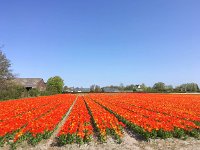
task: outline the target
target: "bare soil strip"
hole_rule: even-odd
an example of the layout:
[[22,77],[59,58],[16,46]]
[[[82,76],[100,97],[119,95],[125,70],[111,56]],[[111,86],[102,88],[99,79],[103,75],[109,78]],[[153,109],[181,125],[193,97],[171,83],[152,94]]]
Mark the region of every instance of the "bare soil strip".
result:
[[75,104],[79,96],[77,94],[77,96],[74,101],[73,103],[66,114],[65,115],[63,119],[62,119],[58,125],[56,130],[55,130],[50,138],[46,141],[45,141],[44,145],[43,143],[39,144],[34,148],[32,149],[37,149],[46,150],[50,148],[51,146],[51,145],[58,134],[62,127],[66,121],[71,112],[71,111]]
[[134,134],[132,135],[126,131],[124,131],[124,135],[122,138],[122,142],[121,144],[117,144],[112,138],[108,138],[106,143],[102,143],[100,144],[96,142],[93,141],[87,144],[80,145],[78,144],[72,143],[74,144],[68,144],[64,146],[60,147],[51,147],[47,150],[200,150],[200,140],[195,139],[190,137],[187,139],[186,140],[182,140],[174,138],[162,139],[150,139],[150,141],[148,142],[141,140],[138,139]]

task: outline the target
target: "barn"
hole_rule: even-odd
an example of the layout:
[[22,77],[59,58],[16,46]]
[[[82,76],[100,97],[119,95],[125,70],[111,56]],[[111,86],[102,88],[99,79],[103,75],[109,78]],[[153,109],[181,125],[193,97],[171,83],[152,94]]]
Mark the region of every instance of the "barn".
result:
[[43,79],[41,78],[15,78],[14,81],[18,84],[26,88],[27,90],[36,89],[40,91],[45,91],[46,89],[46,85]]

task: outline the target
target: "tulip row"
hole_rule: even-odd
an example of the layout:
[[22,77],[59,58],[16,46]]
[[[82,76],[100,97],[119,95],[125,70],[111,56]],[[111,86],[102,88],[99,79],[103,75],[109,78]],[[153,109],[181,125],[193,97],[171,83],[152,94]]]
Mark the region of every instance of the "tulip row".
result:
[[[14,145],[24,140],[28,140],[30,144],[34,145],[39,142],[42,138],[48,138],[62,118],[66,113],[72,104],[76,96],[72,95],[56,95],[54,96],[49,96],[48,99],[42,97],[40,98],[34,98],[35,100],[41,107],[35,109],[31,109],[31,111],[25,112],[21,114],[11,118],[11,119],[0,122],[1,134],[1,136],[0,141],[1,145],[7,141],[9,139],[14,139]],[[45,105],[41,103],[44,101]],[[18,105],[15,106],[19,107]],[[48,104],[45,103],[48,102]]]
[[85,143],[91,141],[93,133],[93,128],[91,122],[90,123],[91,118],[89,114],[84,101],[83,96],[79,96],[70,114],[65,123],[61,129],[57,137],[58,145],[63,145],[68,144],[75,143],[75,142],[80,144],[84,142]]
[[189,135],[199,139],[200,135],[200,96],[192,95],[178,95],[156,94],[90,94],[83,96],[79,96],[76,100],[76,95],[67,94],[65,95],[58,95],[17,100],[1,102],[0,109],[0,146],[4,145],[4,143],[13,140],[11,145],[15,146],[25,140],[33,146],[43,139],[48,139],[55,130],[60,122],[70,109],[73,105],[73,107],[66,121],[62,127],[56,138],[59,145],[63,145],[73,143],[88,143],[96,134],[99,141],[104,142],[110,136],[114,138],[117,143],[121,143],[121,138],[123,134],[123,127],[125,127],[144,136],[146,139],[159,137],[164,138],[172,137],[183,138]]
[[[90,97],[96,101],[98,103],[109,110],[110,112],[115,114],[118,118],[124,120],[124,121],[127,125],[132,127],[132,129],[139,133],[143,135],[147,138],[152,137],[160,137],[165,138],[173,136],[177,137],[181,137],[186,135],[187,134],[191,135],[192,136],[199,137],[199,126],[195,125],[194,122],[186,120],[187,119],[181,119],[176,116],[169,115],[153,111],[149,111],[146,109],[138,107],[135,107],[136,103],[134,103],[134,98],[131,103],[130,100],[124,99],[122,99],[122,94],[111,95],[104,95],[100,94],[102,95],[90,95]],[[159,106],[159,100],[156,105],[153,107]],[[128,95],[132,96],[132,93]],[[137,101],[139,101],[138,98]],[[156,103],[155,101],[154,104]]]
[[102,107],[93,101],[90,97],[86,96],[84,97],[85,101],[91,116],[92,116],[92,120],[97,133],[98,133],[98,137],[99,141],[103,142],[106,140],[107,136],[107,135],[111,135],[116,141],[117,143],[121,143],[121,138],[120,138],[122,135],[122,128],[124,125],[122,122],[118,121],[118,120],[114,115],[110,113]]
[[118,99],[123,99],[123,103],[125,103],[128,105],[145,109],[156,112],[161,113],[168,115],[179,117],[179,118],[194,121],[200,121],[200,111],[198,106],[200,105],[199,98],[199,96],[193,95],[169,95],[159,94],[161,95],[155,94],[126,94],[122,94],[120,95],[116,95],[114,96]]
[[[27,124],[29,122],[34,121],[32,120],[36,119],[42,115],[55,108],[56,108],[57,105],[60,105],[56,102],[58,101],[54,101],[53,105],[46,105],[37,109],[35,109],[26,113],[25,113],[21,115],[19,115],[8,120],[7,119],[1,122],[0,123],[0,136],[3,136],[21,128]],[[40,104],[39,104],[40,106],[42,105]]]
[[50,100],[53,98],[51,97],[46,96],[46,97],[31,98],[27,98],[18,100],[12,100],[1,102],[0,109],[1,114],[0,115],[0,122],[14,118],[18,116],[32,111],[36,109],[38,109],[43,106],[47,105],[52,102]]

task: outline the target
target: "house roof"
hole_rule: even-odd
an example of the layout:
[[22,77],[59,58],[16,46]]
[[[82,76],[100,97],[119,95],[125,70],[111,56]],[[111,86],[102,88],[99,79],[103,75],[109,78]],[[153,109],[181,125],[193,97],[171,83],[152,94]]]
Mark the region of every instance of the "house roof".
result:
[[106,87],[101,88],[105,91],[103,92],[118,92],[120,91],[116,88]]
[[43,81],[43,79],[41,78],[18,78],[14,79],[15,82],[22,85],[22,86],[27,87],[37,88],[38,83],[41,81]]
[[90,88],[77,88],[79,87],[72,89],[76,92],[78,91],[85,92],[90,92]]

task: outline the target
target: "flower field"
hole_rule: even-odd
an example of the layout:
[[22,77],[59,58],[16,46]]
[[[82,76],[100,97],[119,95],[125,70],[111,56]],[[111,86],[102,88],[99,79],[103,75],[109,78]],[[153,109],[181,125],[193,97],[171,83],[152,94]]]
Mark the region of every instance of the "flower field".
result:
[[131,130],[142,135],[147,139],[150,138],[154,138],[158,137],[163,138],[175,137],[180,138],[191,136],[199,138],[200,124],[199,125],[200,119],[200,111],[199,113],[200,107],[200,97],[196,95],[180,95],[148,94],[118,94],[114,95],[100,95],[102,96],[94,95],[89,96],[97,103],[113,114],[121,121]]
[[[27,143],[34,146],[43,140],[48,140],[54,133],[56,138],[54,140],[61,146],[67,144],[77,143],[80,144],[92,141],[106,142],[108,138],[113,138],[116,143],[122,143],[123,133],[127,131],[127,130],[135,134],[139,134],[147,140],[150,138],[170,138],[172,137],[184,139],[190,136],[196,138],[200,138],[200,95],[183,95],[161,94],[132,94],[118,93],[116,94],[93,94],[77,95],[69,94],[49,96],[16,100],[12,100],[0,102],[0,146],[9,145],[13,148],[20,144],[23,141],[27,141]],[[59,129],[58,126],[63,121],[65,122]]]
[[[24,140],[27,140],[30,144],[34,145],[43,139],[48,138],[52,133],[56,126],[61,120],[68,110],[73,102],[76,96],[72,95],[57,95],[53,96],[37,98],[32,98],[20,100],[12,100],[4,102],[1,102],[0,109],[1,114],[0,129],[0,146],[4,145],[4,143],[11,141],[15,144],[19,143]],[[5,110],[8,109],[8,112]]]
[[81,97],[79,96],[68,118],[58,134],[59,144],[59,145],[70,144],[74,142],[78,142],[79,143],[84,142],[88,142],[91,140],[93,132],[93,128],[91,122],[90,123],[91,118],[85,104],[84,100],[82,96]]

